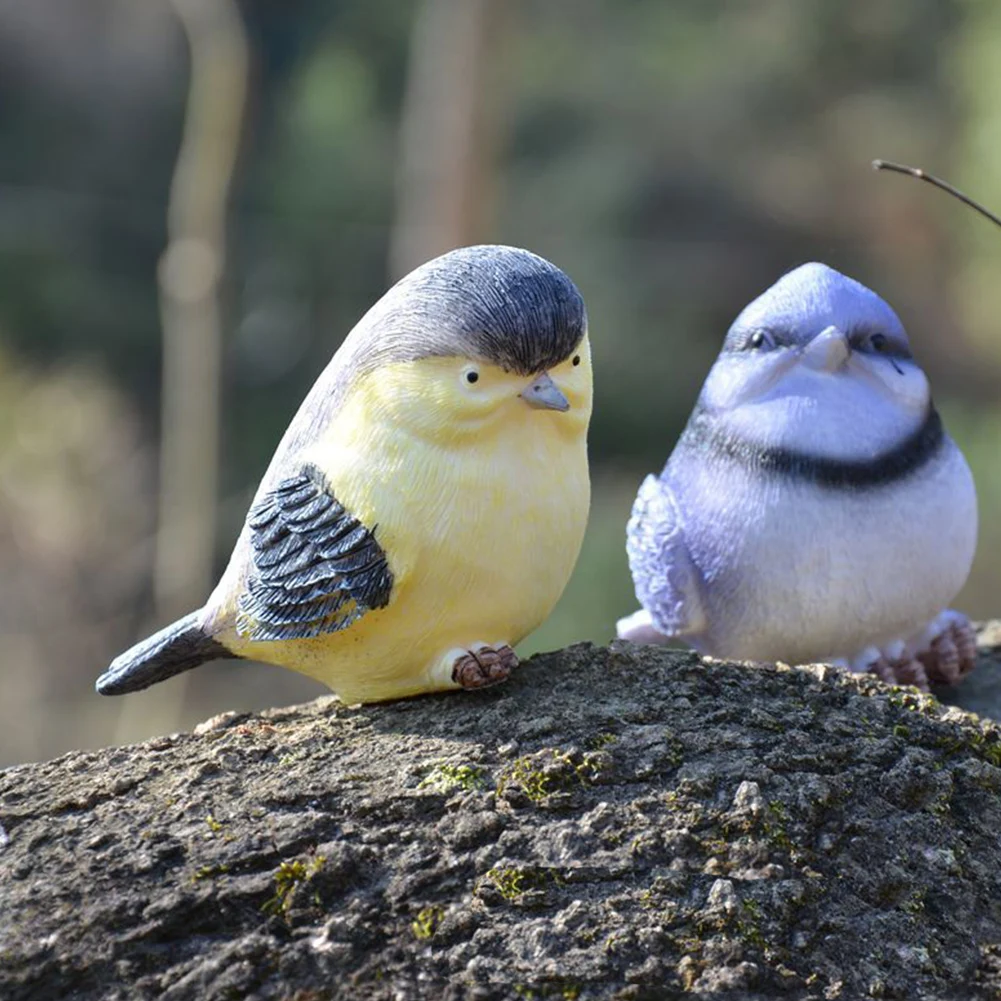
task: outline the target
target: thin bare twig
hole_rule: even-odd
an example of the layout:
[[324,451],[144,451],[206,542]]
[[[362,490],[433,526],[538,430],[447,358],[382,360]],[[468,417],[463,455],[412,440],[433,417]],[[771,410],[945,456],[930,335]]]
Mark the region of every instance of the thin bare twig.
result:
[[946,192],[972,208],[995,224],[1001,227],[1001,218],[955,187],[947,182],[918,168],[879,159],[874,159],[872,165],[875,170],[885,170],[910,176],[926,182]]

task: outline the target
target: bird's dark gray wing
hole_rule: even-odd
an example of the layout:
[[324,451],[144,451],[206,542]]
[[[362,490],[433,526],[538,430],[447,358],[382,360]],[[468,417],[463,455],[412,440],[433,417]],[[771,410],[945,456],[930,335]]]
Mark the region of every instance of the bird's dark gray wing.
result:
[[668,636],[690,636],[701,632],[707,624],[702,599],[702,577],[689,552],[684,535],[681,513],[669,485],[649,475],[640,487],[627,528],[627,553],[638,599],[649,613],[658,630]]
[[375,537],[376,527],[367,528],[340,504],[320,470],[308,464],[296,475],[284,479],[254,504],[247,517],[253,559],[245,587],[238,601],[237,632],[251,640],[268,641],[304,638],[345,629],[370,611],[388,605],[393,587],[393,576],[384,553]]

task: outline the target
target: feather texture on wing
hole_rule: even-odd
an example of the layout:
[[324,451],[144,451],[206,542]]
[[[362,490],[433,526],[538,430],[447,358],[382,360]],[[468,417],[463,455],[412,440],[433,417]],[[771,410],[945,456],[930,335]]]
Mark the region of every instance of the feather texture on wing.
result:
[[238,605],[237,631],[251,640],[266,641],[304,638],[345,629],[371,610],[388,605],[394,581],[384,552],[375,538],[376,526],[368,528],[340,505],[321,472],[309,464],[298,474],[284,479],[256,503],[247,517],[254,562]]

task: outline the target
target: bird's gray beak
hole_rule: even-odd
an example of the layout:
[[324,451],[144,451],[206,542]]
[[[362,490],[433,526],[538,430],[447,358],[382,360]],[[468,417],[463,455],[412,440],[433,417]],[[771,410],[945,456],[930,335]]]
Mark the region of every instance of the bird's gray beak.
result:
[[531,407],[541,409],[549,409],[564,412],[570,409],[570,404],[566,397],[560,390],[550,376],[544,372],[518,395]]
[[802,359],[805,364],[819,371],[834,372],[843,366],[851,354],[851,347],[844,333],[834,326],[830,326],[814,337],[803,349]]

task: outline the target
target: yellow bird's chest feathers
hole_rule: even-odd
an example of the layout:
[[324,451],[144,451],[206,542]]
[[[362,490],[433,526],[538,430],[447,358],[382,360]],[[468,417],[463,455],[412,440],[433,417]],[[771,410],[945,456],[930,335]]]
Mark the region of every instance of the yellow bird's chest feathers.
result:
[[446,651],[479,643],[514,645],[542,623],[561,595],[578,556],[590,507],[586,433],[590,407],[589,372],[586,397],[575,414],[534,410],[517,398],[506,401],[494,419],[469,426],[443,415],[438,427],[425,421],[415,434],[413,423],[386,409],[364,386],[354,392],[327,431],[301,458],[322,468],[338,501],[374,531],[395,578],[389,606],[368,613],[346,630],[301,640],[244,644],[245,655],[290,667],[323,681],[348,702],[394,698],[447,686],[433,670]]
[[437,447],[422,443],[408,444],[408,469],[377,486],[379,537],[401,556],[399,604],[417,607],[423,624],[411,622],[416,631],[461,633],[475,631],[467,640],[516,642],[542,622],[561,593],[578,554],[590,500],[584,442],[568,442],[553,426],[561,415],[536,413],[525,409],[538,425],[533,434],[516,426],[502,429],[477,446]]

